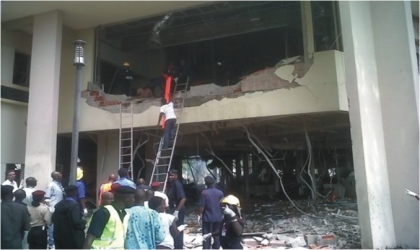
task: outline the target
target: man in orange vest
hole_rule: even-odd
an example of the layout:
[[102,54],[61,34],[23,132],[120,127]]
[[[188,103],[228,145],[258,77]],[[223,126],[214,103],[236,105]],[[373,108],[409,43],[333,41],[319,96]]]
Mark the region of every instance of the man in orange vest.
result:
[[102,194],[106,192],[110,192],[111,190],[111,186],[116,180],[117,179],[115,174],[111,174],[108,179],[108,182],[101,185],[98,196],[99,198],[99,206],[101,206],[101,200]]

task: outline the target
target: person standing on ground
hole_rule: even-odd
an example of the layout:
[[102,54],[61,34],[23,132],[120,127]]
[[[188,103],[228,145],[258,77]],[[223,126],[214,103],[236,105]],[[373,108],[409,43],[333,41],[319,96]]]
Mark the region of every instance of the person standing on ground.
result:
[[151,189],[151,187],[147,185],[146,186],[146,182],[143,178],[139,178],[137,181],[137,189],[141,188],[145,190],[147,190]]
[[161,243],[157,245],[156,249],[174,249],[174,237],[176,237],[185,229],[186,225],[182,225],[177,228],[175,220],[176,219],[173,215],[165,213],[166,208],[164,200],[160,197],[154,196],[149,202],[149,207],[154,210],[158,213],[161,220],[161,225],[165,233],[165,238]]
[[223,211],[224,215],[221,228],[216,229],[214,232],[203,235],[203,241],[215,236],[220,235],[221,248],[225,249],[243,249],[241,242],[241,238],[243,231],[244,224],[242,220],[240,209],[240,202],[238,198],[232,195],[228,195],[221,200],[221,207]]
[[157,212],[146,207],[141,205],[145,198],[145,193],[143,189],[137,189],[135,193],[135,202],[133,207],[128,210],[130,217],[128,221],[128,226],[126,238],[125,243],[125,249],[156,249],[156,246],[164,240],[165,236],[164,230],[161,226],[161,222],[159,216]]
[[2,185],[1,188],[1,246],[2,249],[22,249],[22,242],[23,236],[25,231],[29,230],[30,226],[30,217],[27,208],[21,204],[13,202],[13,186],[7,185]]
[[58,249],[78,249],[82,248],[84,241],[85,235],[84,230],[86,225],[86,221],[82,217],[80,204],[77,199],[78,190],[75,185],[69,185],[64,189],[66,196],[66,198],[55,205],[55,210],[52,216],[52,221],[55,227],[54,232],[55,247]]
[[26,194],[26,198],[22,201],[27,205],[31,205],[32,201],[32,194],[35,190],[35,188],[37,184],[37,180],[33,177],[29,177],[25,180],[26,184],[26,188],[23,188]]
[[122,186],[126,186],[130,187],[134,189],[136,189],[136,185],[135,184],[132,180],[128,178],[128,169],[126,168],[120,168],[118,171],[119,179],[116,181],[114,182],[120,184]]
[[111,191],[111,187],[112,185],[116,180],[117,179],[115,175],[113,174],[111,174],[108,179],[108,182],[101,185],[98,195],[99,199],[99,205],[102,206],[101,198],[103,193],[109,192]]
[[17,182],[15,181],[16,175],[15,170],[13,170],[11,169],[6,172],[7,179],[1,184],[4,185],[8,185],[13,187],[13,192],[14,192],[20,188],[24,187],[23,186],[23,184],[21,181],[19,188]]
[[[14,202],[15,202],[24,206],[27,208],[27,204],[23,202],[26,198],[26,194],[24,190],[20,189],[17,189],[13,194],[14,198]],[[22,248],[24,249],[28,249],[29,247],[27,241],[27,239],[28,231],[24,231],[22,243]]]
[[[169,176],[170,188],[168,191],[169,204],[170,208],[169,209],[169,213],[173,214],[176,218],[176,222],[177,226],[184,224],[185,208],[184,206],[186,201],[186,197],[182,183],[178,179],[178,170],[173,169],[169,171]],[[174,245],[175,249],[183,249],[183,231],[178,236],[174,238]]]
[[22,201],[26,198],[26,192],[21,189],[17,189],[19,190],[14,191],[13,195],[14,197],[14,201],[25,206],[27,205]]
[[52,222],[51,219],[51,214],[49,208],[44,204],[43,204],[45,192],[41,190],[37,190],[32,193],[33,198],[31,204],[27,206],[29,212],[31,220],[30,225],[31,223],[31,228],[28,234],[27,241],[29,245],[29,249],[46,249],[48,242],[48,226],[50,226]]
[[167,208],[168,210],[169,204],[169,200],[167,195],[160,191],[159,192],[160,186],[161,184],[158,182],[153,182],[151,185],[152,189],[154,192],[154,196],[159,197],[160,197],[164,200],[165,204],[165,212]]
[[[49,208],[51,213],[54,213],[55,207],[56,204],[62,200],[63,200],[63,194],[64,190],[62,185],[61,182],[62,178],[62,174],[57,171],[53,171],[50,177],[54,180],[52,182],[48,184],[46,191],[45,197],[45,201]],[[54,242],[54,221],[53,223],[48,229],[48,249],[55,249]]]
[[107,205],[97,210],[92,216],[83,247],[85,249],[97,248],[100,249],[124,249],[124,241],[125,241],[128,224],[128,220],[130,216],[125,209],[131,207],[134,202],[134,197],[135,189],[127,186],[116,186],[115,191],[115,200],[111,205]]
[[147,208],[149,208],[148,203],[150,200],[154,195],[154,191],[150,189],[149,189],[145,191],[146,195],[146,200],[144,202],[144,206]]
[[[208,176],[203,179],[207,188],[201,192],[200,199],[200,208],[199,213],[202,218],[202,232],[204,235],[212,232],[220,228],[223,219],[223,215],[220,208],[220,201],[224,198],[223,192],[215,188],[214,185],[215,181],[213,177]],[[207,238],[203,243],[203,249],[220,249],[220,242],[219,235],[215,235],[213,238],[214,240],[211,246],[211,237]]]
[[103,207],[107,205],[111,205],[114,200],[114,194],[111,192],[104,192],[106,193],[102,193],[101,202],[100,208],[101,207]]
[[77,167],[77,172],[76,177],[77,181],[76,181],[75,185],[77,188],[78,195],[77,196],[79,204],[80,203],[82,215],[86,217],[88,214],[88,210],[85,203],[86,199],[86,185],[84,181],[82,180],[83,178],[83,170],[79,167]]
[[167,102],[165,98],[161,98],[161,105],[159,117],[157,127],[160,123],[163,116],[165,116],[164,140],[163,142],[162,149],[167,149],[169,146],[172,147],[172,145],[169,145],[169,141],[174,139],[175,134],[174,132],[174,128],[177,120],[174,109],[173,104],[173,102]]

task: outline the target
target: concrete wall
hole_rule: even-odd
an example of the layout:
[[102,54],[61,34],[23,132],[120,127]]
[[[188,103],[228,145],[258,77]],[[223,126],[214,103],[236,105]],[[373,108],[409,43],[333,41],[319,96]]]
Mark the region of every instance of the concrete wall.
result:
[[[338,51],[325,51],[314,53],[314,63],[304,77],[295,80],[301,87],[286,89],[278,89],[273,91],[248,93],[236,98],[225,98],[221,100],[212,100],[197,107],[185,108],[182,119],[182,123],[189,123],[209,121],[271,116],[277,116],[304,113],[311,113],[335,111],[348,111],[347,98],[345,90],[345,83],[343,59],[343,53]],[[90,131],[119,129],[119,113],[115,114],[90,106],[84,101],[81,106],[82,108],[80,122],[80,131]],[[142,113],[134,115],[134,127],[140,127],[155,126],[159,113],[159,106],[152,106]],[[71,132],[71,117],[73,106],[71,102],[62,102],[60,97],[60,110],[59,133]],[[88,58],[83,74],[84,84],[92,78],[92,66]],[[67,85],[60,87],[60,93],[67,95],[74,90]],[[86,57],[90,56],[91,52],[87,50]],[[291,76],[284,76],[285,80]]]
[[24,32],[18,31],[6,31],[2,30],[1,33],[1,85],[2,85],[23,90],[28,90],[28,88],[17,85],[12,83],[13,79],[13,75],[14,57],[16,51],[22,53],[30,55],[32,47],[32,35]]
[[19,163],[23,164],[25,161],[26,127],[27,111],[28,110],[27,106],[23,105],[15,104],[4,101],[1,102],[1,164],[12,163]]
[[119,135],[116,131],[112,132],[102,133],[98,135],[98,139],[97,159],[98,166],[97,167],[97,183],[98,189],[102,183],[106,183],[110,174],[117,174],[119,167],[119,153],[118,155],[119,149]]
[[[25,157],[26,130],[27,112],[28,109],[26,104],[2,99],[1,104],[1,140],[2,144],[1,149],[1,164],[12,163],[25,163]],[[1,85],[26,91],[29,89],[12,83],[13,79],[13,71],[15,51],[27,54],[31,54],[32,35],[20,31],[16,32],[6,31],[2,30],[1,35]],[[2,176],[1,180],[3,180],[5,165],[2,165],[1,171]]]

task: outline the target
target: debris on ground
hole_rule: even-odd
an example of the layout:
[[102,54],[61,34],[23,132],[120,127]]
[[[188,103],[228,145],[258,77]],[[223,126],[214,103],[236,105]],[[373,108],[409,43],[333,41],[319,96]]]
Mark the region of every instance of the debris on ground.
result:
[[[342,199],[334,203],[327,203],[324,201],[308,201],[306,200],[294,201],[295,205],[308,215],[300,213],[289,201],[280,201],[268,203],[250,204],[243,204],[244,224],[243,243],[244,249],[255,249],[259,248],[276,249],[331,249],[335,248],[344,249],[360,249],[361,245],[360,232],[358,220],[357,204],[355,201]],[[185,220],[189,227],[184,236],[184,246],[189,249],[202,249],[202,244],[201,227],[197,219],[197,215],[190,213]]]

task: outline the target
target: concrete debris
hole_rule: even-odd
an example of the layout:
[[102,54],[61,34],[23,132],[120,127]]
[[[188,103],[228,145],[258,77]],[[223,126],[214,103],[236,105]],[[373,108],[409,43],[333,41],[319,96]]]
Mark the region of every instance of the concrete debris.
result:
[[[326,203],[323,201],[309,201],[309,207],[307,200],[293,201],[297,206],[306,213],[318,217],[316,218],[300,213],[293,207],[289,201],[282,201],[260,204],[243,204],[244,224],[243,245],[250,249],[264,248],[275,249],[330,249],[334,248],[345,249],[361,249],[360,231],[358,223],[357,203],[351,200],[346,200],[342,199],[337,201],[337,203]],[[201,236],[197,229],[190,230],[188,236],[185,236],[185,243],[188,248],[196,247],[202,243],[199,239]],[[199,226],[195,215],[189,215],[185,220],[191,223],[190,227]],[[191,242],[186,239],[199,238]],[[192,242],[198,242],[195,246]]]

